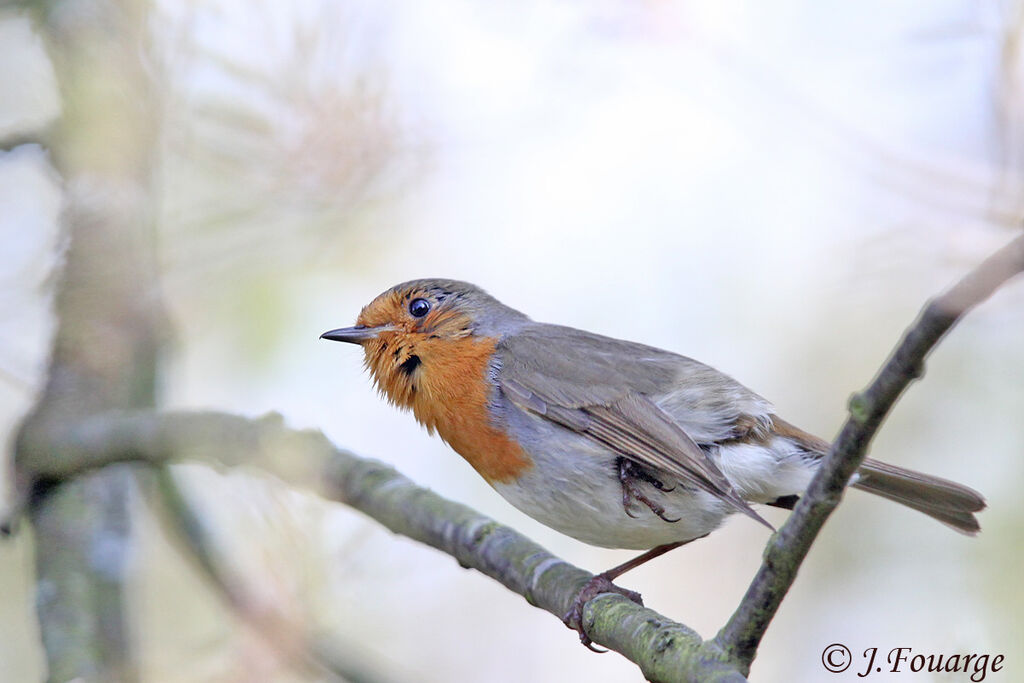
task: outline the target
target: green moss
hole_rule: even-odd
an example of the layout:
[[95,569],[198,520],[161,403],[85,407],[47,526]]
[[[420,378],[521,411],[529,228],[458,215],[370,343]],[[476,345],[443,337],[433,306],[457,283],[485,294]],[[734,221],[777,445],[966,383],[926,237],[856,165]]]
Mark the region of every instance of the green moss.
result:
[[500,523],[493,521],[491,521],[480,526],[475,529],[471,543],[475,547],[481,544],[489,536],[501,527]]
[[861,424],[867,422],[870,412],[870,403],[863,393],[856,393],[850,396],[848,403],[848,409],[853,420]]

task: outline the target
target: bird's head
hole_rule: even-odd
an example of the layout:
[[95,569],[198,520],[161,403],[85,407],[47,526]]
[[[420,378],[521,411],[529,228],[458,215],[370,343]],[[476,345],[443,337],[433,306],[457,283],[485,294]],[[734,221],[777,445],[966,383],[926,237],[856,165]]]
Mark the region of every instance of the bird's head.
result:
[[358,344],[363,347],[366,364],[378,388],[392,402],[403,407],[411,407],[424,372],[446,370],[439,365],[458,363],[460,349],[472,348],[473,343],[486,340],[494,342],[529,320],[526,316],[502,304],[481,289],[469,283],[442,279],[419,279],[399,284],[380,294],[362,309],[354,327],[331,330],[320,336],[324,339]]

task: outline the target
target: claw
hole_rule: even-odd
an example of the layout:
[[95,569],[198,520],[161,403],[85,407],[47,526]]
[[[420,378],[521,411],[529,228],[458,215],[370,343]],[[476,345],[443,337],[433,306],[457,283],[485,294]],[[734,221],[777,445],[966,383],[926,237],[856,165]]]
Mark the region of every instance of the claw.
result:
[[680,518],[671,518],[666,516],[664,507],[649,498],[638,486],[637,480],[645,481],[661,491],[667,492],[673,490],[675,486],[666,488],[664,483],[624,457],[619,457],[617,461],[618,475],[622,488],[622,500],[625,513],[632,518],[638,518],[631,510],[634,501],[641,502],[649,508],[653,513],[666,522],[673,523],[680,521]]
[[627,480],[623,478],[623,470],[620,466],[620,480],[622,487],[622,504],[627,515],[633,518],[638,518],[631,510],[632,499]]
[[659,479],[650,475],[650,474],[642,469],[635,473],[638,478],[650,484],[660,491],[665,492],[669,492],[675,489],[675,485],[668,487]]
[[636,499],[643,503],[657,516],[666,521],[679,521],[677,520],[670,520],[665,515],[665,509],[642,493],[640,492],[635,492],[634,495]]
[[574,600],[571,608],[563,617],[563,622],[578,633],[581,643],[591,651],[599,653],[607,652],[607,650],[594,647],[593,642],[583,629],[583,609],[586,603],[603,593],[617,593],[642,606],[643,602],[639,593],[616,586],[606,574],[598,574],[593,577],[580,591]]
[[653,502],[644,499],[640,499],[647,504],[656,515],[664,521],[671,523],[679,522],[681,518],[671,518],[666,516],[664,508],[653,503]]

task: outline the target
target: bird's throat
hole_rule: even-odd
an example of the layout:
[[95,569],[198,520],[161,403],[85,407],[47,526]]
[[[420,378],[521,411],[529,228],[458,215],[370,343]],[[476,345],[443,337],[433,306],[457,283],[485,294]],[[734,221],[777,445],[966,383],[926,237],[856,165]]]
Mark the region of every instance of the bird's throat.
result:
[[404,343],[400,361],[389,376],[377,378],[381,389],[398,405],[411,408],[417,420],[431,432],[435,431],[490,483],[508,483],[533,464],[516,442],[509,438],[492,417],[491,404],[495,391],[489,374],[497,340],[472,336],[456,339],[434,339],[426,337]]

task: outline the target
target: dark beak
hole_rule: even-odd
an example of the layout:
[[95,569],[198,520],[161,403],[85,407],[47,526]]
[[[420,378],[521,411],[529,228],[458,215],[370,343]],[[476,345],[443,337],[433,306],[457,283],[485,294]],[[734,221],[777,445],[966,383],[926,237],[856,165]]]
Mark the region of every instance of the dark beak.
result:
[[382,332],[393,330],[393,327],[389,325],[374,327],[358,326],[331,330],[320,335],[320,339],[358,344],[374,339]]

